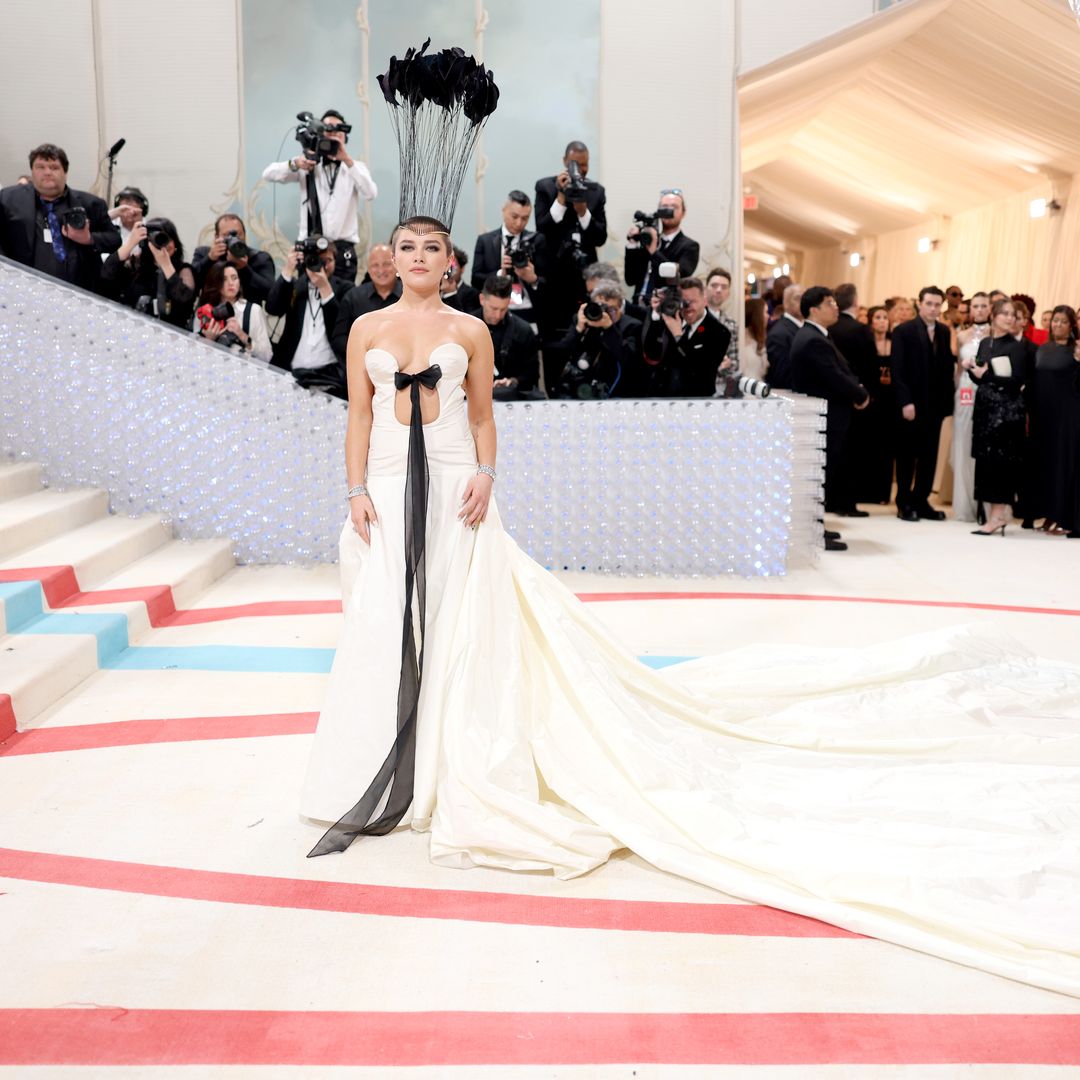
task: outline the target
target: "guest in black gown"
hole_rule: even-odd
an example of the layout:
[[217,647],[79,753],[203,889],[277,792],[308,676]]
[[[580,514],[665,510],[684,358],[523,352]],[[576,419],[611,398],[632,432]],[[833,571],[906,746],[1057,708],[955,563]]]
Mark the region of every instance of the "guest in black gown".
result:
[[872,381],[870,407],[866,410],[867,426],[871,433],[864,457],[861,461],[857,487],[857,501],[887,505],[891,502],[897,432],[897,410],[895,393],[892,383],[890,318],[888,310],[882,305],[869,308],[867,316],[868,326],[873,335],[877,365],[877,375]]
[[1077,327],[1075,310],[1062,304],[1053,310],[1050,328],[1050,340],[1038,348],[1036,356],[1032,390],[1030,394],[1038,513],[1046,518],[1043,529],[1056,535],[1066,533],[1071,537],[1080,537],[1080,364],[1077,360]]
[[1030,386],[1033,366],[1025,345],[1014,337],[1015,305],[1008,299],[997,301],[992,307],[991,336],[982,340],[974,361],[964,361],[977,388],[973,412],[972,454],[975,459],[975,499],[989,506],[986,525],[974,531],[974,535],[991,535],[1000,530],[1002,535],[1018,500],[1024,460],[1026,428],[1025,387]]

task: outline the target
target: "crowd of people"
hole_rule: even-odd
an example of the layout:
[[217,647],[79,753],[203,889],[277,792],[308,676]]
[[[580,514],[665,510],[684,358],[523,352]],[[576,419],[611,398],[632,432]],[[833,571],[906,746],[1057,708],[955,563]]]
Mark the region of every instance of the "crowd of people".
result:
[[[828,401],[825,496],[826,511],[847,518],[868,515],[858,504],[890,504],[894,498],[898,517],[907,522],[942,521],[946,513],[929,501],[940,476],[939,498],[951,503],[955,519],[976,523],[975,536],[1003,535],[1015,515],[1026,529],[1038,526],[1049,534],[1080,538],[1080,330],[1074,308],[1062,304],[1042,312],[1039,327],[1032,323],[1036,305],[1029,295],[979,291],[965,299],[961,287],[924,286],[916,299],[895,296],[879,306],[863,307],[854,285],[804,287],[780,278],[767,296],[747,300],[743,347],[744,367],[776,388],[808,393]],[[838,533],[827,533],[827,547],[844,549]],[[951,438],[942,439],[943,425],[951,418]],[[948,460],[938,463],[944,445]]]
[[[853,285],[803,287],[782,276],[763,297],[746,295],[742,330],[727,311],[732,285],[731,270],[716,266],[699,277],[700,245],[683,230],[689,208],[682,189],[663,189],[654,208],[637,211],[626,232],[622,272],[597,254],[609,237],[604,186],[589,177],[589,148],[572,140],[556,173],[506,195],[499,227],[479,236],[471,257],[459,247],[441,289],[445,303],[485,320],[494,347],[496,399],[737,396],[748,378],[828,399],[826,511],[843,516],[865,516],[858,504],[889,504],[894,498],[899,518],[909,522],[941,520],[945,513],[931,505],[944,421],[952,417],[952,439],[944,485],[958,519],[977,523],[979,535],[1003,534],[1012,514],[1055,535],[1080,536],[1080,372],[1075,311],[1064,305],[1040,312],[1028,296],[925,287],[915,300],[897,295],[874,307],[863,306]],[[119,190],[112,204],[67,185],[69,162],[63,148],[45,143],[29,152],[30,172],[0,192],[0,254],[227,347],[290,371],[300,384],[347,397],[346,346],[354,319],[397,302],[401,292],[388,245],[379,242],[359,253],[359,205],[379,193],[369,169],[348,153],[349,126],[339,111],[327,109],[318,123],[319,137],[298,156],[266,166],[265,181],[300,185],[300,214],[295,243],[279,267],[269,253],[250,246],[243,219],[230,212],[216,218],[211,242],[185,257],[185,247],[172,220],[152,214],[148,197],[134,185]],[[828,547],[843,549],[838,533],[828,532]]]

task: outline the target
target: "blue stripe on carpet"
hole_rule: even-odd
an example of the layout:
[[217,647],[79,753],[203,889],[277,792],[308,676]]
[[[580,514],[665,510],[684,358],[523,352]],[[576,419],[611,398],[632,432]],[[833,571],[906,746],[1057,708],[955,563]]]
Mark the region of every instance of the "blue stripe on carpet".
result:
[[329,673],[334,654],[332,649],[294,647],[208,645],[167,647],[151,646],[134,646],[104,665],[112,670],[166,670],[170,669],[214,671],[304,673]]
[[660,669],[689,661],[697,658],[696,657],[682,656],[644,655],[646,656],[639,656],[638,660],[645,665],[654,669]]
[[23,625],[41,616],[43,612],[43,594],[39,580],[31,581],[0,582],[0,601],[3,607],[3,631],[7,633],[18,632]]
[[128,649],[128,621],[126,615],[117,613],[71,614],[47,613],[19,627],[18,634],[29,634],[93,635],[96,639],[98,663],[99,668],[108,666]]

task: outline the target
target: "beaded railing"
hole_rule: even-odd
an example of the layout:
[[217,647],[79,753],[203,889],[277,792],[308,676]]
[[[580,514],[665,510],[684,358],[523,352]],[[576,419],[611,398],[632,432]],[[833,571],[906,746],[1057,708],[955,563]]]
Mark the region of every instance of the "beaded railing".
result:
[[[289,375],[0,259],[0,457],[40,462],[46,482],[57,488],[89,484],[107,489],[117,514],[161,514],[183,539],[230,537],[242,562],[291,563],[336,560],[338,535],[346,516],[342,454],[346,410],[338,400],[300,389]],[[821,402],[777,395],[765,400],[548,402],[496,406],[499,446],[498,506],[510,535],[545,567],[684,576],[729,573],[754,576],[783,574],[792,562],[812,558],[821,545],[820,505],[824,440]]]

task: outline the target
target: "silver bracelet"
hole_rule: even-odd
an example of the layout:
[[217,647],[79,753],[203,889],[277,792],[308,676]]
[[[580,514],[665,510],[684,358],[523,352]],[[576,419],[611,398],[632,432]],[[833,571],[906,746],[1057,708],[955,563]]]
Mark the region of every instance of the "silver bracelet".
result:
[[477,470],[477,475],[482,474],[488,475],[492,479],[493,483],[496,479],[496,471],[492,466],[486,465],[478,465]]
[[351,500],[353,497],[360,496],[369,496],[367,488],[362,484],[348,489],[346,498]]

